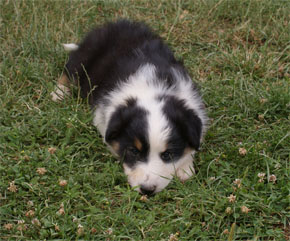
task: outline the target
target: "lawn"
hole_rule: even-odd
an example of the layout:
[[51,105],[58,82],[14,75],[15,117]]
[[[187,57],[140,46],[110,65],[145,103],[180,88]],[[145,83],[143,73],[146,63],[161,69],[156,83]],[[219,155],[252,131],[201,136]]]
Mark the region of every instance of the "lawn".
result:
[[[56,239],[117,240],[290,240],[290,86],[290,2],[281,0],[251,0],[129,1],[40,1],[0,0],[0,67],[0,240]],[[119,18],[126,18],[144,21],[163,37],[173,50],[178,58],[182,58],[192,77],[199,84],[211,121],[210,126],[201,149],[195,159],[196,175],[183,184],[175,178],[165,190],[150,198],[146,198],[131,189],[127,182],[120,163],[109,152],[91,121],[90,109],[86,102],[76,97],[68,98],[62,103],[51,102],[50,94],[65,65],[67,54],[62,47],[62,43],[79,41],[94,25]]]

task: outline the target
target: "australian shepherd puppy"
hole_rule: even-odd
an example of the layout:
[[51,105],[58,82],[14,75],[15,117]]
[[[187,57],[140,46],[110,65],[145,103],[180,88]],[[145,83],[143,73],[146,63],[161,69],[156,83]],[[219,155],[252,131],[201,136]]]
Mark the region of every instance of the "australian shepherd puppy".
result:
[[65,45],[65,48],[71,51],[64,73],[58,81],[57,89],[52,93],[53,100],[58,100],[70,93],[70,82],[79,87],[81,96],[87,98],[92,108],[93,123],[98,129],[112,153],[119,157],[123,164],[125,173],[131,186],[141,193],[149,195],[159,192],[167,186],[175,174],[183,182],[194,174],[193,156],[199,148],[206,129],[207,119],[204,105],[196,86],[191,79],[182,63],[176,59],[167,45],[143,23],[132,22],[125,20],[121,20],[114,23],[110,23],[92,30],[79,45],[73,44]]

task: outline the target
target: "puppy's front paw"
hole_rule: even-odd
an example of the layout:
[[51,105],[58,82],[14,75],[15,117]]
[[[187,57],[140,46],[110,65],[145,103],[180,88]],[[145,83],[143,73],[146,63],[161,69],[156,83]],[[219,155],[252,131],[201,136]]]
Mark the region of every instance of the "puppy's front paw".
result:
[[57,101],[63,100],[65,96],[70,95],[70,91],[68,87],[64,86],[65,85],[58,84],[55,89],[56,90],[50,93],[52,100],[56,102]]
[[183,182],[187,180],[194,174],[195,174],[195,171],[193,166],[193,162],[191,161],[189,161],[179,168],[176,172],[177,177]]

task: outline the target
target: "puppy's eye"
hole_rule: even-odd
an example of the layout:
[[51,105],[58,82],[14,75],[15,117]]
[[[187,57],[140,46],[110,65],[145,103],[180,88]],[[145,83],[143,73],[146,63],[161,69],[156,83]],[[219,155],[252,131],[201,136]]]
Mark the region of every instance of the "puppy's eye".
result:
[[137,156],[140,152],[137,148],[133,147],[129,147],[128,149],[127,147],[127,151],[132,155]]
[[166,151],[160,154],[161,159],[166,162],[167,162],[171,161],[173,156],[171,152],[167,150]]

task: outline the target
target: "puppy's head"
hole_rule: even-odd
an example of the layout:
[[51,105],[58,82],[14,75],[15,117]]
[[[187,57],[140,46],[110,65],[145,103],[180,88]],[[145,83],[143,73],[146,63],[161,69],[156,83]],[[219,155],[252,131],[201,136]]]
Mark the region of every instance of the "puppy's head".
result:
[[132,98],[127,100],[126,104],[119,106],[112,115],[106,130],[105,139],[111,148],[123,161],[124,169],[129,181],[130,185],[143,194],[151,194],[159,192],[167,186],[175,173],[180,168],[186,163],[192,161],[192,154],[199,148],[201,136],[202,126],[200,118],[196,115],[194,111],[186,107],[185,103],[181,100],[171,96],[162,96],[155,102],[145,108],[138,104],[138,100]]

